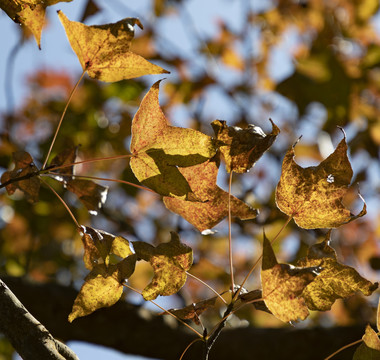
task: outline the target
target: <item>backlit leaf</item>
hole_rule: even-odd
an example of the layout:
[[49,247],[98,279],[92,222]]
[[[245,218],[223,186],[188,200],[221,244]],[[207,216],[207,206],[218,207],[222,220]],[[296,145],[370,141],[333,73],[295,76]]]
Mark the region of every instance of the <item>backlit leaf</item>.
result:
[[161,244],[156,247],[143,242],[134,242],[133,244],[137,257],[149,262],[153,268],[154,274],[153,278],[150,284],[146,286],[142,293],[145,300],[154,300],[158,295],[167,296],[174,294],[180,290],[185,283],[187,278],[186,272],[190,269],[193,259],[192,249],[186,245],[181,243],[178,234],[171,232],[171,242]]
[[192,129],[170,126],[159,105],[159,82],[156,82],[151,88],[142,101],[132,123],[132,129],[131,152],[133,156],[130,161],[130,166],[138,180],[161,195],[178,197],[195,200],[190,187],[185,178],[177,168],[177,166],[186,167],[195,165],[204,162],[215,154],[215,150],[211,137]]
[[297,265],[302,266],[320,266],[322,270],[317,278],[310,284],[306,287],[302,294],[309,309],[314,310],[325,311],[330,309],[336,299],[348,297],[358,291],[360,291],[367,296],[371,295],[373,291],[377,289],[378,285],[377,283],[374,284],[360,276],[358,272],[353,268],[339,263],[334,249],[329,246],[330,232],[323,241],[314,245],[309,249],[307,257],[299,261]]
[[119,279],[119,271],[116,265],[107,267],[103,264],[95,267],[92,270],[85,279],[85,282],[81,288],[74,302],[73,307],[68,319],[70,323],[76,318],[88,315],[98,309],[105,307],[109,307],[116,303],[120,298],[124,289]]
[[353,360],[380,360],[380,340],[378,336],[371,326],[367,325],[365,332],[363,336],[363,342],[357,349],[354,354]]
[[4,0],[0,0],[0,6],[8,15],[11,19],[17,23],[24,25],[31,31],[34,36],[38,46],[40,49],[40,45],[41,33],[44,25],[45,11],[47,6],[53,5],[59,2],[71,2],[72,0]]
[[13,153],[13,158],[15,165],[14,170],[4,172],[1,178],[1,183],[3,184],[10,180],[18,178],[28,177],[24,179],[7,185],[6,189],[9,195],[11,195],[18,189],[22,191],[25,195],[26,199],[31,203],[37,202],[39,198],[40,180],[37,176],[38,170],[34,163],[32,158],[30,154],[24,151],[18,151]]
[[247,129],[242,129],[238,127],[227,126],[226,121],[216,120],[211,123],[214,130],[219,148],[226,163],[227,172],[235,171],[233,172],[242,173],[247,172],[273,143],[280,132],[280,129],[270,120],[272,124],[272,132],[267,135],[263,132],[261,128],[250,124]]
[[126,18],[116,23],[101,25],[88,26],[78,22],[71,21],[59,10],[58,15],[65,29],[66,33],[71,45],[79,60],[84,71],[85,69],[90,77],[104,81],[111,82],[128,79],[150,74],[169,73],[160,67],[149,62],[142,57],[130,51],[131,40],[134,38],[134,25],[142,26],[139,20],[135,18]]
[[[208,299],[195,303],[192,304],[180,309],[173,309],[167,310],[171,313],[177,317],[183,320],[192,320],[195,324],[199,325],[200,323],[199,316],[205,311],[210,308],[214,308],[217,297],[213,297],[213,298]],[[160,314],[162,315],[166,315],[169,313],[165,312],[164,312]]]
[[113,254],[121,258],[126,258],[133,254],[128,240],[120,236],[115,236],[104,231],[85,226],[82,226],[83,233],[82,240],[84,247],[84,262],[87,269],[91,270],[98,264],[103,263],[107,265],[110,263],[110,255]]
[[262,297],[262,290],[256,289],[257,290],[250,291],[246,293],[242,293],[238,298],[241,302],[241,303],[246,304],[252,303],[254,307],[258,310],[266,312],[271,313],[271,312],[267,307]]
[[348,189],[353,173],[347,154],[347,146],[345,136],[332,154],[317,166],[303,168],[294,161],[294,146],[287,152],[283,161],[281,177],[276,189],[276,203],[279,209],[286,214],[293,217],[298,226],[306,229],[321,228],[335,228],[343,224],[350,222],[366,214],[366,207],[365,202],[362,210],[358,215],[354,215],[343,205],[342,201]]
[[301,268],[292,266],[288,264],[278,264],[270,242],[264,234],[262,269],[261,273],[262,293],[265,304],[272,314],[282,321],[287,322],[300,320],[304,320],[309,314],[308,308],[302,295],[304,288],[315,279],[319,270],[318,266],[312,267],[305,267]]
[[[71,146],[69,146],[60,153],[55,156],[51,162],[49,167],[52,168],[70,164],[72,164],[75,162],[77,155],[77,147]],[[73,175],[74,173],[74,165],[68,167],[64,167],[53,171],[55,173],[63,174],[68,175]],[[57,181],[58,180],[62,181],[62,179],[58,177]]]
[[[219,164],[219,159],[216,157],[199,165],[178,169],[188,182],[195,195],[202,202],[196,202],[186,201],[178,198],[164,197],[164,204],[170,210],[178,214],[197,228],[201,232],[207,229],[211,229],[228,215],[228,200],[229,196],[227,192],[218,187],[216,183]],[[252,219],[257,216],[258,211],[235,197],[231,195],[231,214],[243,220]]]

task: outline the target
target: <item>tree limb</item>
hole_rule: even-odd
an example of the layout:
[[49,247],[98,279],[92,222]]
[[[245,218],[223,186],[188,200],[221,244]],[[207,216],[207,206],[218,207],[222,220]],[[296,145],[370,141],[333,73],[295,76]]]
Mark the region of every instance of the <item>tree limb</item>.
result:
[[[51,332],[64,341],[75,340],[80,340],[110,347],[126,353],[168,360],[178,360],[182,352],[191,341],[195,339],[194,334],[168,317],[158,316],[154,313],[139,306],[132,305],[122,301],[107,309],[101,309],[86,317],[77,319],[71,324],[67,321],[67,317],[71,310],[77,291],[72,288],[54,284],[35,284],[24,279],[7,277],[3,278],[29,310],[34,314],[49,328]],[[209,360],[228,360],[232,359],[247,360],[261,359],[304,360],[321,360],[341,347],[361,338],[364,333],[364,325],[352,327],[302,329],[289,328],[267,329],[249,327],[223,330],[211,350]],[[203,343],[199,341],[193,345],[185,355],[184,360],[197,359],[201,358]],[[339,353],[339,360],[352,359],[354,347]]]
[[0,331],[6,335],[15,349],[24,360],[31,360],[35,359],[48,360],[79,360],[75,353],[64,344],[56,340],[40,322],[33,317],[2,280],[0,278]]

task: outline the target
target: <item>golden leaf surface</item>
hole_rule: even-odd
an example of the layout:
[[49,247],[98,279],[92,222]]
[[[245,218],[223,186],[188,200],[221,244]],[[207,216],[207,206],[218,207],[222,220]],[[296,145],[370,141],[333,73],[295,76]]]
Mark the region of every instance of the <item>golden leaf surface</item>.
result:
[[307,285],[313,281],[317,275],[318,267],[297,268],[287,264],[279,264],[276,258],[270,242],[264,234],[262,269],[261,273],[262,291],[263,299],[265,304],[275,317],[285,322],[304,320],[309,315],[309,311],[305,301],[302,295],[303,291]]
[[310,247],[307,257],[299,261],[297,265],[302,267],[311,266],[319,266],[322,270],[316,279],[306,287],[302,294],[309,309],[323,311],[330,310],[335,300],[347,297],[360,290],[366,296],[371,295],[378,287],[377,283],[374,284],[360,276],[360,274],[353,268],[339,263],[334,249],[329,246],[330,231],[323,241]]
[[98,309],[105,307],[109,307],[116,303],[120,298],[124,289],[119,279],[119,274],[118,267],[115,265],[107,267],[103,264],[95,266],[90,273],[86,276],[85,281],[80,290],[74,302],[72,310],[68,318],[69,322],[72,322],[76,318],[88,315]]
[[176,166],[185,167],[190,166],[204,162],[213,156],[216,151],[211,138],[196,130],[171,126],[159,106],[159,82],[156,82],[145,96],[132,122],[132,137],[130,149],[133,156],[130,161],[131,168],[137,179],[143,184],[164,196],[171,196],[195,200],[188,182]]
[[13,158],[15,165],[14,170],[4,172],[1,177],[1,183],[3,184],[9,181],[14,179],[21,178],[22,180],[15,182],[6,185],[6,189],[9,195],[12,195],[17,189],[21,190],[24,194],[28,202],[33,203],[37,202],[39,198],[40,183],[40,179],[36,176],[38,172],[37,168],[34,164],[33,159],[30,154],[24,151],[18,151],[13,153]]
[[179,236],[175,232],[171,232],[171,238],[170,242],[161,244],[156,247],[144,242],[134,242],[133,244],[137,257],[150,262],[153,269],[154,275],[151,283],[146,286],[142,293],[145,300],[154,300],[158,295],[167,296],[174,294],[180,290],[185,283],[187,278],[186,271],[190,270],[193,260],[193,256],[192,249],[186,245],[180,242]]
[[[197,198],[202,200],[198,202],[188,201],[176,198],[164,197],[164,203],[167,208],[173,212],[178,214],[202,232],[213,227],[225,218],[228,214],[228,207],[229,193],[218,187],[216,183],[219,165],[219,160],[217,156],[208,161],[191,167],[179,168],[179,170],[186,180]],[[258,211],[252,208],[247,204],[231,195],[231,216],[238,217],[243,220],[252,219],[257,216]]]
[[363,342],[357,349],[354,354],[353,360],[380,360],[380,340],[378,336],[371,326],[367,325],[365,332],[363,336]]
[[136,24],[142,28],[140,21],[135,18],[126,18],[118,22],[110,24],[89,26],[78,22],[71,21],[59,10],[59,17],[63,25],[72,48],[76,54],[83,69],[87,71],[88,75],[93,78],[108,82],[113,82],[137,77],[150,74],[169,73],[162,68],[149,62],[142,57],[130,51],[131,42],[134,36],[134,26]]
[[217,143],[226,164],[227,172],[245,173],[252,167],[268,148],[272,145],[280,131],[280,129],[270,120],[272,124],[272,132],[267,135],[263,132],[261,128],[250,124],[247,129],[242,129],[238,127],[227,126],[226,121],[216,120],[211,123],[215,133]]
[[12,20],[25,26],[29,29],[35,38],[38,46],[40,49],[40,43],[42,30],[44,26],[45,18],[46,7],[55,4],[59,2],[70,2],[73,0],[4,0],[0,0],[0,8],[4,10]]
[[322,228],[334,228],[352,221],[366,214],[366,207],[365,202],[362,210],[358,215],[354,215],[343,205],[342,201],[348,189],[353,173],[347,154],[347,146],[345,136],[332,154],[317,166],[303,168],[294,161],[294,146],[287,152],[283,161],[281,177],[276,189],[276,203],[278,208],[287,215],[292,216],[299,227],[307,229]]

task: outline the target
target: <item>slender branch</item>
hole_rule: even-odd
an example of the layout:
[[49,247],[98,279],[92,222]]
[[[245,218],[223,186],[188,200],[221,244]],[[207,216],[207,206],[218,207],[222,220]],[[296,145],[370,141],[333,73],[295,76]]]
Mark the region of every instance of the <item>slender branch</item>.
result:
[[[162,307],[158,304],[152,300],[149,300],[150,302],[159,308],[166,313],[174,318],[181,323],[187,327],[196,334],[199,338],[203,338],[203,337],[200,333],[185,322],[181,319],[176,316],[169,311]],[[125,283],[123,283],[123,287],[124,286],[137,293],[143,296],[141,292]]]
[[183,359],[183,357],[188,350],[192,345],[198,341],[202,341],[202,339],[198,338],[197,338],[193,340],[185,349],[181,355],[182,356],[178,359],[181,360]]
[[363,340],[361,339],[346,345],[342,347],[338,350],[333,353],[324,359],[324,360],[328,360],[330,359],[342,351],[346,349],[362,342]]
[[8,337],[12,345],[24,360],[31,360],[35,359],[48,360],[79,360],[75,353],[68,347],[64,344],[56,340],[50,333],[25,307],[0,278],[0,331]]
[[[98,180],[115,182],[129,185],[140,189],[149,191],[155,194],[157,194],[156,192],[150,189],[137,184],[136,184],[126,181],[118,179],[106,178],[97,177],[93,176],[81,175],[70,175],[74,178],[78,178],[89,179]],[[46,175],[65,176],[70,176],[68,175],[67,175],[59,173],[50,172]]]
[[[262,254],[256,261],[244,279],[239,288],[235,293],[233,297],[233,299],[236,299],[238,295],[241,288],[243,288],[246,282],[256,267],[259,262],[262,258]],[[293,217],[291,216],[289,216],[287,220],[276,235],[271,242],[272,246],[275,241],[276,241],[278,237],[284,229],[289,223]]]
[[74,94],[85,74],[86,72],[86,68],[82,73],[79,79],[72,90],[70,94],[60,119],[55,133],[48,152],[42,167],[42,169],[44,169],[47,163],[51,153],[53,147],[55,142],[62,123],[67,110],[70,103]]
[[233,170],[231,170],[229,178],[229,184],[228,205],[228,231],[229,251],[229,264],[230,268],[231,284],[231,289],[233,293],[235,286],[234,280],[233,261],[232,238],[232,234],[231,229],[232,225],[231,212],[231,196],[232,178]]
[[226,300],[214,289],[209,285],[205,282],[203,281],[199,278],[192,274],[188,272],[186,272],[186,274],[199,282],[208,288],[225,303],[223,304],[227,304]]
[[62,198],[47,182],[42,179],[40,180],[54,193],[64,206],[72,218],[78,229],[82,229],[81,228],[78,222],[72,212],[68,206]]
[[122,159],[127,158],[132,156],[131,154],[128,154],[124,155],[120,155],[108,157],[96,158],[80,161],[68,164],[65,164],[57,166],[49,167],[43,170],[49,172],[64,168],[73,166],[81,164],[95,162],[100,161],[113,160],[118,159]]

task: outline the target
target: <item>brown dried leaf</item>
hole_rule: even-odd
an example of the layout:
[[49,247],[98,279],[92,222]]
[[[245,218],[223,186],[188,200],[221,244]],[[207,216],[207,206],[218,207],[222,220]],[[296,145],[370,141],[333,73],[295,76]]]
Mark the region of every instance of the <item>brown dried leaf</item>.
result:
[[242,173],[247,172],[273,143],[280,132],[280,130],[270,118],[272,125],[272,132],[267,135],[263,132],[261,128],[250,124],[247,129],[242,129],[238,127],[227,126],[226,121],[216,120],[211,123],[215,133],[217,142],[226,164],[227,172],[233,171],[237,173]]
[[24,151],[18,151],[13,153],[13,157],[15,165],[14,170],[4,172],[1,178],[1,183],[3,184],[13,179],[27,177],[22,180],[15,182],[6,185],[6,189],[9,195],[11,195],[18,189],[22,191],[25,195],[26,199],[31,203],[37,202],[39,198],[40,180],[37,175],[38,175],[38,170],[34,163],[32,158],[30,154]]

